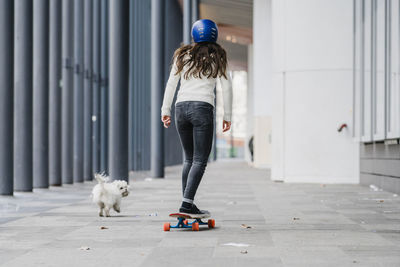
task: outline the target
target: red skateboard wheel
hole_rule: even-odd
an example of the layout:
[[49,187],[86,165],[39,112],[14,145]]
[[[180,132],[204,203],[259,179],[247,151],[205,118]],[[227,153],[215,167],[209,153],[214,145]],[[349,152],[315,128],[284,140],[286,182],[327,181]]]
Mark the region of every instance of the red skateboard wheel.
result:
[[195,231],[199,231],[199,223],[195,222],[192,224],[192,230]]
[[213,219],[209,219],[208,222],[208,227],[210,228],[214,228],[215,226],[215,220]]
[[163,229],[165,230],[163,231],[170,231],[170,223],[164,223]]

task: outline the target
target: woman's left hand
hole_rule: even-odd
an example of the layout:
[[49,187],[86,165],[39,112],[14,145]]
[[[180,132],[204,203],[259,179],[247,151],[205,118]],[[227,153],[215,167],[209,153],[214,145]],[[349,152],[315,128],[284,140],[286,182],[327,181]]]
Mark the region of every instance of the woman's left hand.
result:
[[165,128],[168,128],[170,126],[171,122],[171,117],[169,116],[162,116],[162,121],[164,125]]
[[230,130],[231,126],[231,122],[229,121],[227,121],[223,120],[223,132],[225,132],[229,130]]

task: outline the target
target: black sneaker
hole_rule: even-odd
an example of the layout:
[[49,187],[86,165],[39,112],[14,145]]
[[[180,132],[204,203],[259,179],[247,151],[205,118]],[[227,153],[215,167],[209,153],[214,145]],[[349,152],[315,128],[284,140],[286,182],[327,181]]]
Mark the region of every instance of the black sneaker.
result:
[[191,208],[180,207],[179,212],[185,213],[186,214],[200,216],[198,215],[205,216],[206,216],[210,214],[208,211],[203,210],[199,210],[196,205],[193,204]]
[[[200,210],[201,213],[206,214],[210,214],[210,212],[206,210]],[[194,209],[199,210],[195,204],[193,204]]]

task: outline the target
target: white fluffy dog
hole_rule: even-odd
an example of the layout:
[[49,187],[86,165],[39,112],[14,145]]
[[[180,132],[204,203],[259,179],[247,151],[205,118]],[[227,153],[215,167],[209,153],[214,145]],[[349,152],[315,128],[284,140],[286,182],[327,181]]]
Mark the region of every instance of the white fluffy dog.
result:
[[108,182],[109,178],[102,174],[95,174],[95,178],[99,183],[93,188],[92,193],[93,202],[99,205],[100,209],[99,216],[103,216],[103,209],[105,212],[105,216],[108,217],[110,216],[110,210],[113,209],[117,212],[120,213],[120,205],[122,197],[125,197],[129,195],[129,187],[126,181],[122,180],[116,180],[112,182]]

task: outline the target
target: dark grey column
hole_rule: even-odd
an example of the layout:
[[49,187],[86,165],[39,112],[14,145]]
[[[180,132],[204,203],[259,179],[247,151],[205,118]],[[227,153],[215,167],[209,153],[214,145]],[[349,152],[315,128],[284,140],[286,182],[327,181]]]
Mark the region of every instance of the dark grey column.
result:
[[61,52],[61,20],[62,16],[61,9],[61,1],[50,1],[50,15],[49,32],[50,36],[49,41],[49,181],[50,185],[61,185],[62,182],[61,177],[61,103],[61,86],[60,88],[62,59]]
[[62,0],[62,57],[63,62],[62,79],[62,182],[68,184],[73,183],[73,51],[73,36],[73,1],[67,0]]
[[49,121],[48,117],[49,107],[49,53],[49,0],[35,0],[33,3],[33,61],[33,186],[36,188],[46,188],[49,186],[48,153],[48,125]]
[[100,40],[100,1],[96,0],[93,3],[93,36],[92,43],[93,47],[92,50],[93,54],[92,58],[93,62],[92,67],[93,71],[92,82],[93,105],[92,110],[92,171],[95,173],[100,172]]
[[83,0],[75,0],[74,3],[74,89],[73,132],[73,172],[74,182],[83,182],[83,136],[84,132],[83,117],[83,101],[84,96],[83,85],[83,36],[83,30],[84,26],[83,19],[84,5]]
[[[165,1],[165,7],[164,28],[163,27],[164,35],[164,74],[162,88],[162,94],[168,79],[171,65],[171,59],[176,49],[181,45],[183,37],[183,13],[177,1]],[[167,166],[181,164],[183,160],[183,155],[182,146],[181,146],[178,133],[174,124],[174,120],[172,120],[172,124],[168,130],[164,130],[164,158],[165,156],[164,165]],[[171,115],[174,116],[175,110],[173,104],[171,107]]]
[[130,71],[129,78],[129,110],[129,126],[130,170],[150,170],[150,120],[151,116],[150,111],[150,73],[150,56],[151,10],[151,1],[130,0],[130,48],[129,61],[130,65],[129,70]]
[[136,70],[135,65],[140,64],[139,62],[135,64],[134,59],[136,55],[135,50],[136,46],[134,45],[135,41],[134,36],[136,32],[135,26],[139,21],[136,17],[135,11],[138,7],[137,0],[130,0],[129,5],[129,105],[129,116],[128,121],[129,123],[128,128],[129,148],[128,155],[129,161],[128,167],[130,171],[135,169],[135,150],[136,146],[135,141],[136,134],[134,125],[133,121],[135,117],[134,105],[136,94],[134,86],[135,72]]
[[84,139],[83,172],[83,176],[85,181],[89,181],[93,179],[92,166],[92,116],[92,71],[92,25],[93,21],[92,14],[92,0],[85,0],[84,5],[84,71],[84,135]]
[[32,191],[32,100],[32,21],[32,0],[15,0],[14,26],[14,88],[14,189],[18,191]]
[[111,0],[110,3],[110,51],[109,55],[110,71],[110,89],[109,140],[109,166],[110,176],[112,180],[128,180],[128,98],[129,94],[128,87],[128,74],[129,66],[128,62],[129,28],[129,0]]
[[0,3],[0,195],[13,195],[13,42],[13,13],[13,0],[1,0]]
[[192,17],[192,13],[191,15],[192,9],[192,0],[184,0],[183,7],[183,43],[186,44],[190,44],[191,42],[191,35]]
[[192,18],[192,24],[198,20],[199,20],[199,0],[192,0],[192,14],[191,12]]
[[151,5],[151,82],[151,177],[164,177],[164,136],[163,127],[160,120],[161,116],[161,110],[163,91],[164,53],[164,37],[163,33],[164,21],[164,0],[152,0]]
[[[100,96],[100,136],[100,170],[105,173],[108,173],[108,105],[109,107],[108,100],[108,0],[101,0],[101,58],[100,60],[101,64],[100,85],[101,83]],[[128,51],[125,52],[128,53]]]

